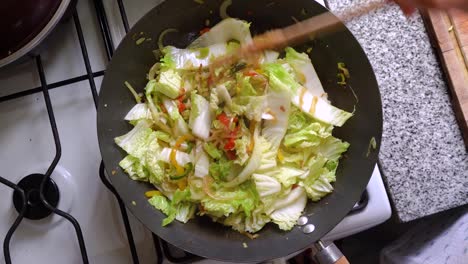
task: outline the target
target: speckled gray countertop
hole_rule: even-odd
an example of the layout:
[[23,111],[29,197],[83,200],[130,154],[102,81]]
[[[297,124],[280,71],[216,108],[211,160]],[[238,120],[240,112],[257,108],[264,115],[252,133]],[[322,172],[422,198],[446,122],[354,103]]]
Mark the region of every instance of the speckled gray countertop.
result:
[[[347,24],[364,49],[374,69],[381,91],[384,114],[384,126],[380,158],[382,173],[396,214],[401,221],[406,222],[468,203],[468,155],[462,139],[460,130],[456,121],[448,93],[448,88],[420,16],[416,15],[407,19],[395,5],[390,5],[382,9],[354,20]],[[327,0],[332,11],[342,10],[365,0],[356,1],[348,0]]]

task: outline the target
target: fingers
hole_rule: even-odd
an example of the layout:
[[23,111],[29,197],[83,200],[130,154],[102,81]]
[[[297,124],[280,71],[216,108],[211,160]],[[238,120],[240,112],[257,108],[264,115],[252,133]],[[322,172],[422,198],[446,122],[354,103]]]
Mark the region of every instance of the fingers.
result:
[[[467,11],[468,11],[468,1],[466,0],[446,0],[448,1],[444,3],[447,5],[446,8],[447,9],[453,8],[462,10]],[[445,2],[441,0],[440,0],[438,1]]]
[[430,8],[447,10],[448,9],[457,9],[468,10],[468,0],[394,0],[401,8],[404,13],[408,15],[414,12],[418,8]]
[[411,0],[394,0],[400,7],[404,14],[406,15],[410,15],[415,12],[416,8],[416,7],[413,1]]

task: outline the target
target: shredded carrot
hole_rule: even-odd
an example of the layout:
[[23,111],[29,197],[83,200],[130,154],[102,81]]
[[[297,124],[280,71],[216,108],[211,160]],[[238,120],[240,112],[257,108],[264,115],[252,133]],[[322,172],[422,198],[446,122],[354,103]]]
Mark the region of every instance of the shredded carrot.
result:
[[176,159],[176,155],[177,151],[183,143],[187,140],[193,139],[193,137],[191,135],[187,134],[178,138],[170,154],[170,159],[171,163],[176,169],[177,176],[178,175],[183,175],[184,173],[184,168],[178,164],[177,160]]
[[145,192],[145,196],[148,198],[152,198],[152,197],[161,195],[161,192],[160,192],[156,190],[151,190],[153,191],[149,191]]
[[177,182],[178,187],[181,191],[185,190],[185,189],[187,186],[187,180],[188,179],[184,178],[178,181]]

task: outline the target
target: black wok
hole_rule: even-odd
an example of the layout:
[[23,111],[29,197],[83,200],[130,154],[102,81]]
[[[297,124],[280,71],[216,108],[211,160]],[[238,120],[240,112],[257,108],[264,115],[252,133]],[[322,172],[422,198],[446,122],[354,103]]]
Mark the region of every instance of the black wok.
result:
[[[205,22],[208,18],[212,25],[220,21],[218,13],[220,0],[208,0],[202,5],[190,0],[172,0],[164,2],[150,11],[134,26],[121,43],[106,71],[99,97],[98,122],[98,134],[100,147],[105,166],[111,181],[131,212],[148,228],[161,238],[178,247],[197,255],[218,260],[242,262],[257,262],[282,257],[307,247],[320,239],[341,221],[359,199],[369,180],[377,160],[378,148],[366,156],[371,138],[375,137],[377,146],[381,145],[382,121],[381,101],[377,83],[371,66],[361,47],[351,33],[347,29],[324,36],[318,36],[315,40],[296,48],[303,51],[311,47],[312,51],[310,55],[319,76],[333,104],[348,111],[352,111],[355,105],[355,115],[341,128],[335,128],[335,135],[351,144],[337,171],[337,180],[334,185],[335,191],[317,203],[309,202],[304,213],[315,227],[315,231],[306,235],[299,226],[288,232],[283,232],[274,225],[268,225],[260,232],[258,239],[250,240],[245,236],[203,217],[197,217],[186,224],[175,222],[166,227],[161,227],[161,220],[166,217],[148,203],[144,193],[152,188],[149,184],[133,181],[119,168],[118,163],[126,155],[114,142],[114,138],[128,132],[132,127],[122,119],[135,103],[134,99],[124,85],[124,81],[128,81],[141,93],[147,81],[146,74],[156,60],[152,53],[157,47],[156,41],[160,33],[167,28],[177,28],[180,33],[168,34],[165,43],[185,48],[205,26]],[[285,1],[259,0],[234,0],[227,14],[252,22],[251,28],[254,35],[269,29],[286,26],[294,22],[292,17],[299,19],[328,11],[313,0],[293,0]],[[345,62],[351,74],[349,84],[354,90],[358,100],[354,97],[350,87],[338,86],[336,76],[338,62]],[[154,40],[136,46],[135,37],[141,32]],[[248,244],[246,249],[242,243]]]

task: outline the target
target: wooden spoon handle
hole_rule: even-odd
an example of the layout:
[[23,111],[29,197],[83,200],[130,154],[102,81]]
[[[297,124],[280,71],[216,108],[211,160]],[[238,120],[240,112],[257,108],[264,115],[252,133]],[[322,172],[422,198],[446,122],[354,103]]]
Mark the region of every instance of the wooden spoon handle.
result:
[[343,11],[336,14],[340,19],[331,13],[327,12],[307,19],[284,28],[272,30],[253,38],[253,42],[242,49],[244,53],[258,52],[269,49],[277,49],[300,42],[314,34],[336,30],[342,27],[342,21],[348,21],[353,18],[358,17],[371,11],[380,8],[386,4],[386,2],[381,0],[375,0]]

